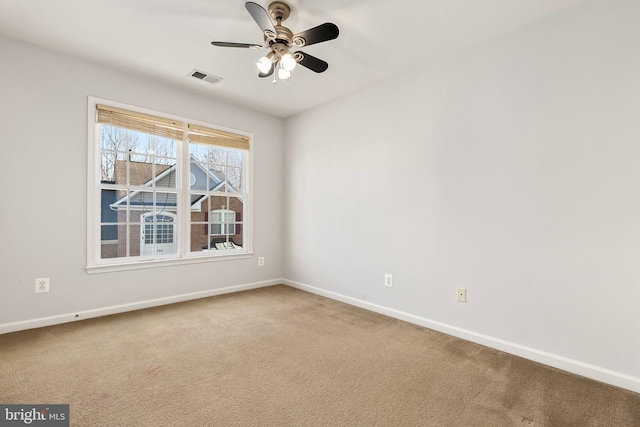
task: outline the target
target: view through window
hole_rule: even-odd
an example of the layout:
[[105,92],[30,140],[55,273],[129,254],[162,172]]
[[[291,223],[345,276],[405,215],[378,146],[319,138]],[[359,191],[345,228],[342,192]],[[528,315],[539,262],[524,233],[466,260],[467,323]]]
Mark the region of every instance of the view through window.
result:
[[96,213],[94,235],[99,237],[99,243],[95,241],[95,264],[110,264],[150,259],[178,259],[192,257],[212,257],[247,252],[247,222],[249,204],[248,183],[249,140],[246,136],[187,121],[96,103],[96,155],[100,170],[95,175],[94,189],[100,196],[93,207]]

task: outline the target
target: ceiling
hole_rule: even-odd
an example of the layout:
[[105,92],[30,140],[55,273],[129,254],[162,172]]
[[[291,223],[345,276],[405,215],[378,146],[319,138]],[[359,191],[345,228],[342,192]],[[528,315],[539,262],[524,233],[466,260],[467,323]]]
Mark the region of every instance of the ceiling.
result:
[[[270,78],[260,79],[254,62],[267,51],[259,50],[213,47],[212,40],[259,44],[263,42],[260,29],[248,13],[241,0],[0,0],[0,34],[85,59],[146,76],[154,80],[280,117],[287,117],[335,99],[457,50],[478,44],[579,4],[586,0],[315,0],[288,0],[293,13],[283,24],[297,33],[325,22],[333,22],[340,28],[338,39],[300,49],[329,63],[329,68],[324,74],[317,74],[303,67],[295,67],[291,81],[272,84]],[[194,68],[223,78],[220,83],[213,85],[189,76]],[[270,1],[255,0],[266,9]]]

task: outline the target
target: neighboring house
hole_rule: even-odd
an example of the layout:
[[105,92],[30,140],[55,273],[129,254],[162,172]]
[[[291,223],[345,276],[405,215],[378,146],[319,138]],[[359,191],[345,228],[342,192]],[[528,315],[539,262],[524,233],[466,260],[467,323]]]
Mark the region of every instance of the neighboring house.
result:
[[[103,227],[102,236],[102,258],[122,257],[126,256],[127,241],[129,241],[129,256],[164,254],[176,253],[177,236],[175,223],[177,210],[176,194],[169,192],[163,193],[161,188],[175,188],[176,178],[176,166],[129,161],[116,161],[115,166],[115,184],[126,183],[126,166],[129,165],[130,184],[147,186],[156,191],[155,212],[153,210],[153,192],[135,191],[128,195],[118,190],[103,190],[102,201],[102,222],[113,222],[119,224],[112,227]],[[191,220],[191,241],[190,248],[192,252],[240,247],[243,241],[242,230],[242,221],[243,205],[240,197],[210,196],[206,194],[192,194],[190,204]],[[208,171],[195,162],[190,162],[190,188],[192,192],[234,191],[221,171]],[[127,213],[130,219],[128,229],[126,224]]]

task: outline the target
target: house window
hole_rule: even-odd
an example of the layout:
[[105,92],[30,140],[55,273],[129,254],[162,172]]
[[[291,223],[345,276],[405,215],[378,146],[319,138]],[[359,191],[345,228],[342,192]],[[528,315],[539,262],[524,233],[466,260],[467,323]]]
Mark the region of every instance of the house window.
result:
[[249,253],[248,226],[246,220],[249,216],[249,136],[220,129],[208,124],[125,106],[115,105],[90,98],[91,123],[89,159],[89,178],[90,182],[88,268],[119,265],[134,266],[139,261],[154,259],[173,262],[212,259],[219,256],[240,255]]
[[217,210],[211,211],[210,218],[210,233],[212,236],[235,235],[236,233],[236,215],[234,211],[228,210],[219,209]]

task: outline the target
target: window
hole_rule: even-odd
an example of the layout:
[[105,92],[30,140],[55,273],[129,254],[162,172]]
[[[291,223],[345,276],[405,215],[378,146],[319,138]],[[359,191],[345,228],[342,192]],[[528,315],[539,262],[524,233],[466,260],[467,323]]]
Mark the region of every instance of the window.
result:
[[210,219],[210,234],[213,236],[229,235],[230,236],[236,234],[236,215],[234,211],[228,210],[219,209],[211,212]]
[[90,121],[89,178],[89,217],[88,270],[104,266],[125,266],[133,268],[142,261],[148,266],[148,261],[178,262],[213,259],[222,256],[248,255],[250,245],[248,223],[250,208],[249,185],[250,135],[219,129],[212,125],[126,106],[113,104],[89,98]]

